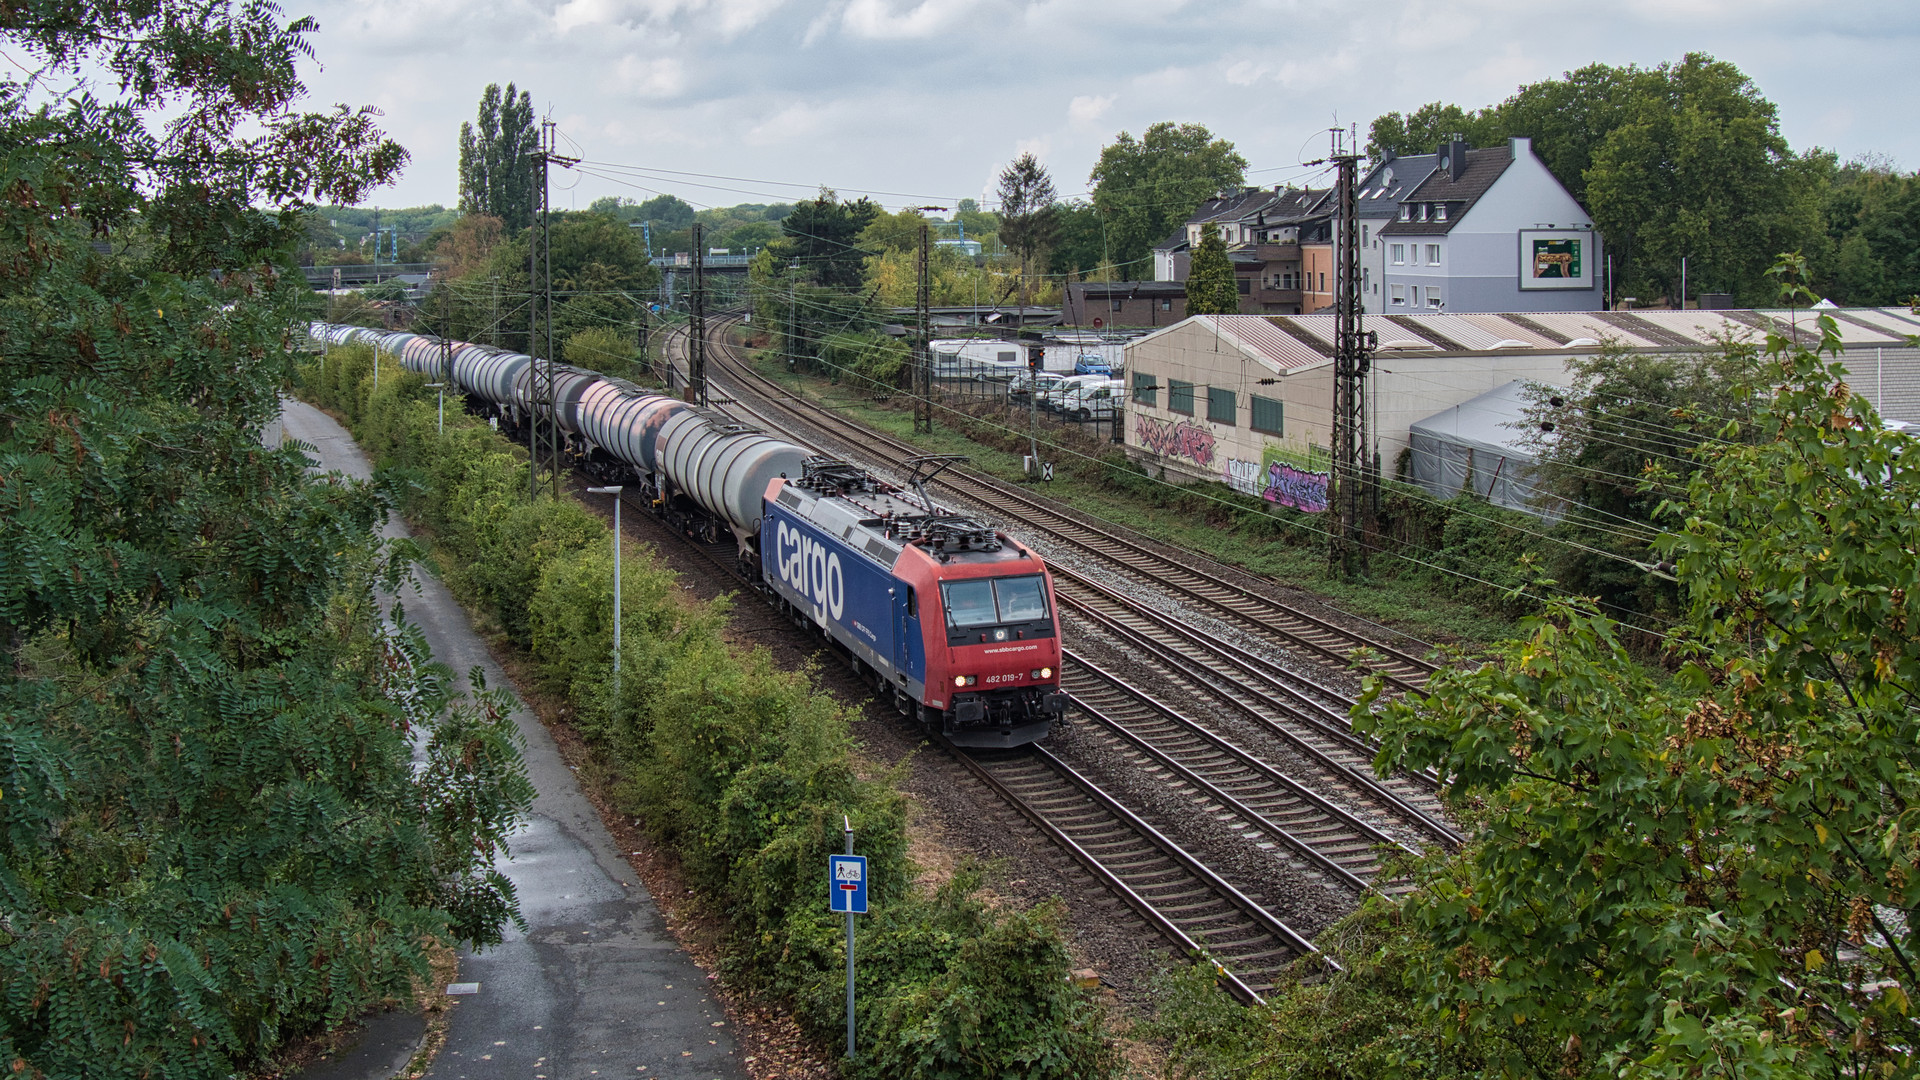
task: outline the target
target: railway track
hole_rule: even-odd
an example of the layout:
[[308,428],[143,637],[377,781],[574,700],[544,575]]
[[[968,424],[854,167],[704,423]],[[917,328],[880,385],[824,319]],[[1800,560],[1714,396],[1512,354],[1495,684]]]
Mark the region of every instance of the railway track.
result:
[[[1276,600],[1252,594],[1209,567],[1210,561],[1194,554],[1181,561],[1027,493],[1012,485],[962,467],[944,471],[936,481],[952,492],[1113,565],[1142,582],[1180,594],[1242,632],[1306,654],[1327,665],[1343,669],[1357,663],[1380,674],[1401,690],[1417,690],[1436,665],[1394,646],[1357,635],[1325,619]],[[845,425],[827,409],[796,397],[749,367],[723,339],[730,320],[716,320],[710,333],[709,364],[756,391],[771,404],[808,425],[829,432]],[[923,450],[879,432],[864,429],[858,437],[862,448],[895,466]],[[736,396],[727,403],[751,410],[768,422],[774,419]]]
[[[1318,781],[1409,825],[1419,836],[1453,847],[1461,838],[1446,822],[1433,793],[1438,781],[1431,773],[1395,775],[1383,781],[1372,775],[1373,744],[1354,733],[1346,714],[1352,698],[1324,683],[1237,645],[1220,634],[1198,630],[1160,607],[1146,604],[1056,562],[1051,566],[1062,605],[1187,678],[1315,763]],[[821,408],[793,400],[784,390],[743,367],[734,353],[716,347],[726,366],[782,407],[807,410],[806,426],[831,430],[839,421]],[[733,398],[727,404],[771,426],[789,429],[757,405]],[[916,449],[881,435],[862,433],[862,442],[885,441],[896,447],[896,458],[910,456]],[[1257,621],[1250,614],[1237,625],[1254,631]],[[1177,572],[1182,563],[1158,563]],[[1140,576],[1159,582],[1161,577],[1144,573]],[[1014,491],[1028,505],[1039,505]]]
[[[1173,676],[1182,676],[1311,762],[1313,784],[1410,826],[1423,839],[1454,847],[1460,840],[1431,795],[1437,780],[1430,774],[1400,774],[1380,781],[1370,768],[1375,747],[1355,734],[1345,714],[1351,699],[1321,681],[1291,671],[1214,634],[1199,631],[1159,609],[1054,563],[1055,586],[1065,608],[1101,627],[1107,635],[1144,653]],[[784,391],[740,366],[730,350],[722,350],[735,371],[783,404],[791,404]],[[776,428],[776,418],[746,402],[727,402]],[[817,418],[807,427],[825,427]]]
[[1216,964],[1221,984],[1242,1003],[1254,1003],[1273,986],[1282,968],[1304,957],[1315,957],[1336,971],[1339,965],[1319,952],[1311,942],[1269,912],[1259,899],[1246,895],[1082,775],[1038,745],[1007,751],[963,752],[949,745],[947,749],[969,770],[1145,920],[1186,951],[1203,953]]
[[[1204,860],[1161,832],[1100,787],[1037,745],[1009,751],[969,751],[952,745],[935,732],[931,739],[1182,952],[1201,952],[1214,963],[1221,986],[1243,1003],[1257,1002],[1285,966],[1301,957],[1321,956],[1310,941],[1209,867]],[[732,543],[707,543],[689,538],[689,544],[721,574],[738,581]],[[620,495],[630,508],[646,514],[651,508]],[[1233,805],[1250,820],[1257,812]]]

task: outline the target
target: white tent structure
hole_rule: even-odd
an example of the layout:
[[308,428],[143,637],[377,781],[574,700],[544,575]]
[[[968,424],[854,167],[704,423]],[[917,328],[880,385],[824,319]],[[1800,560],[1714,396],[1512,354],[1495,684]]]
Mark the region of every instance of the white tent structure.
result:
[[1495,505],[1530,513],[1551,520],[1560,516],[1557,498],[1537,488],[1535,471],[1538,461],[1524,444],[1527,402],[1524,393],[1527,380],[1514,380],[1462,403],[1443,410],[1412,424],[1409,429],[1411,479],[1436,498],[1447,499],[1459,494],[1471,476],[1474,491]]

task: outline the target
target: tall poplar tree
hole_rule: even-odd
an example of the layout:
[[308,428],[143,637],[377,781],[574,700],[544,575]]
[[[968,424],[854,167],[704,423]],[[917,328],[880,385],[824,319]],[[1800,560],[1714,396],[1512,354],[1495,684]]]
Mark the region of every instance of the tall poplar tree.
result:
[[531,225],[534,197],[534,159],[539,151],[539,133],[529,93],[509,83],[504,91],[490,82],[479,103],[477,123],[462,123],[459,139],[460,208],[466,212],[500,217],[510,236]]
[[1186,311],[1188,315],[1215,314],[1234,314],[1239,312],[1239,295],[1232,265],[1217,226],[1207,225],[1201,244],[1192,257],[1190,272],[1186,284]]

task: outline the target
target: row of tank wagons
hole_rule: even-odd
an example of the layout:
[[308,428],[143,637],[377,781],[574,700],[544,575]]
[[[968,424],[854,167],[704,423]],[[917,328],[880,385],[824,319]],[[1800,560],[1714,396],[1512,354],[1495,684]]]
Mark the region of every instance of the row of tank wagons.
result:
[[[637,485],[677,524],[709,541],[731,532],[743,558],[753,554],[767,487],[777,476],[799,477],[809,452],[797,445],[741,426],[726,417],[589,370],[555,364],[552,418],[567,436],[568,450],[597,480]],[[510,434],[525,430],[526,417],[549,420],[549,409],[535,392],[533,358],[487,346],[412,334],[315,323],[312,336],[333,345],[363,343],[399,359],[405,369],[432,378],[446,377],[484,414],[495,416]]]
[[[777,480],[806,477],[809,452],[795,444],[741,427],[725,417],[596,373],[556,365],[554,413],[572,451],[598,476],[634,486],[670,519],[711,541],[728,532],[736,538],[740,565],[763,587],[782,594],[773,575],[762,574],[761,524],[769,515],[766,496]],[[362,342],[399,358],[407,369],[434,379],[451,370],[450,380],[478,410],[532,410],[531,357],[427,336],[316,324],[312,335],[335,346]],[[1057,710],[1057,653],[1047,653],[1042,686],[976,691],[946,687],[946,661],[909,679],[909,701],[935,718],[963,745],[1013,745],[1044,737]],[[867,564],[842,537],[820,533],[814,553],[819,563],[824,602],[830,607],[835,569]],[[885,607],[908,592],[891,568],[875,564],[873,571],[883,583],[867,582],[860,595]],[[929,650],[945,655],[944,621],[937,614],[913,648],[925,666]],[[907,560],[922,565],[924,595],[939,597],[938,581],[956,572],[930,559]],[[838,624],[840,612],[816,620],[823,631],[858,651],[859,637]],[[1009,677],[981,656],[963,679]],[[891,611],[864,612],[864,623],[894,631]],[[849,503],[848,520],[868,516],[857,500]],[[903,511],[923,506],[900,495]],[[806,605],[811,592],[786,598]],[[1008,648],[1003,642],[977,649]],[[1057,623],[1048,638],[1057,642]]]

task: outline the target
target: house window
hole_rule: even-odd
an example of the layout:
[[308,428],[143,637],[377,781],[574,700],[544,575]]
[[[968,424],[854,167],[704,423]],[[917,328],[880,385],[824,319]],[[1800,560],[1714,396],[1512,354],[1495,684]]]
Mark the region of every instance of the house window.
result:
[[1124,300],[1120,299],[1114,299],[1110,301],[1110,308],[1111,312],[1118,313],[1123,311]]
[[1440,265],[1441,252],[1441,246],[1437,244],[1426,244],[1426,254],[1427,264],[1431,266],[1436,266]]
[[1428,220],[1428,204],[1420,204],[1419,209],[1418,220],[1424,222]]
[[1400,284],[1390,284],[1390,302],[1394,305],[1404,306],[1406,302],[1405,286]]
[[1250,397],[1251,412],[1250,427],[1255,432],[1277,436],[1284,436],[1283,424],[1284,414],[1282,402],[1255,395]]
[[1194,385],[1189,382],[1169,379],[1168,383],[1169,397],[1169,410],[1191,416],[1194,411]]
[[1160,310],[1164,312],[1171,312],[1171,299],[1162,299],[1160,302]]
[[1370,284],[1370,268],[1363,266],[1363,292],[1371,291]]
[[1246,277],[1241,277],[1237,279],[1238,292],[1242,295],[1250,295],[1252,280]]
[[1438,310],[1442,308],[1442,299],[1440,291],[1437,287],[1429,286],[1427,292],[1427,301],[1429,309]]
[[1413,307],[1419,308],[1421,299],[1421,288],[1418,284],[1411,286],[1411,302]]
[[1324,292],[1327,290],[1327,284],[1325,271],[1319,274],[1319,291]]
[[1135,404],[1157,408],[1158,388],[1155,381],[1155,377],[1150,374],[1137,371],[1131,374],[1133,388],[1132,399]]
[[1231,426],[1237,423],[1237,404],[1235,391],[1225,388],[1208,388],[1208,398],[1207,419],[1211,422]]
[[1391,247],[1391,258],[1393,263],[1397,265],[1404,265],[1405,261],[1405,244],[1393,244]]
[[1362,248],[1368,246],[1369,240],[1369,228],[1366,224],[1362,224]]
[[1444,222],[1448,220],[1448,210],[1446,204],[1443,203],[1435,205],[1434,220]]
[[1402,204],[1400,208],[1400,221],[1412,221],[1412,208],[1411,204]]

